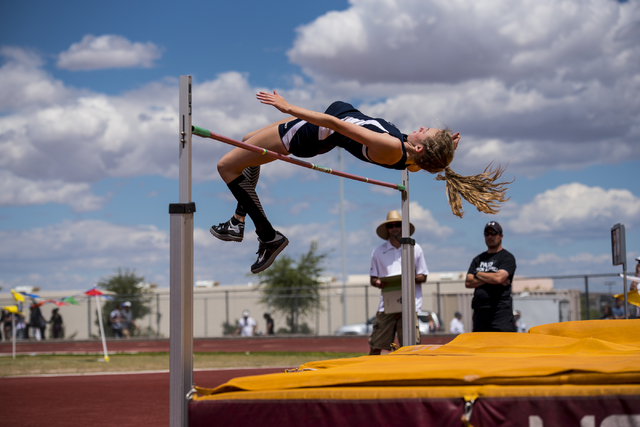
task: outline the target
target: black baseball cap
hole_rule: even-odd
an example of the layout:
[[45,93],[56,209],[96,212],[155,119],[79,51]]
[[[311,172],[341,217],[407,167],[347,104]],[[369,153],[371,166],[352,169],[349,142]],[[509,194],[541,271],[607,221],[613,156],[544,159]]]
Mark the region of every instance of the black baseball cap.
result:
[[499,223],[494,221],[491,221],[487,223],[484,229],[486,231],[487,229],[491,229],[495,231],[499,234],[502,235],[503,233],[502,228]]

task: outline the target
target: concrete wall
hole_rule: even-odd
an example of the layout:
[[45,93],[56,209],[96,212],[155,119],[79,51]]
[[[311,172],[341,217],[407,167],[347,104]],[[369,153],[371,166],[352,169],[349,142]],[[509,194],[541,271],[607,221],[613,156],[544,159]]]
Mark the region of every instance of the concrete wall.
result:
[[[228,321],[235,325],[243,310],[247,309],[258,323],[258,331],[264,331],[266,326],[262,314],[270,310],[270,306],[258,303],[261,297],[260,288],[246,285],[226,285],[207,288],[194,288],[194,337],[220,337],[223,333],[222,323]],[[321,309],[301,319],[318,335],[331,335],[342,324],[360,323],[376,314],[380,296],[379,290],[369,286],[369,275],[352,275],[346,284],[346,319],[344,318],[343,287],[341,283],[334,281],[325,286],[321,292]],[[462,313],[466,331],[472,331],[472,317],[471,302],[473,290],[464,288],[464,272],[448,273],[429,273],[427,284],[423,284],[423,310],[439,312],[444,332],[448,332],[450,321],[457,310]],[[61,306],[60,311],[65,323],[66,338],[83,339],[99,336],[99,329],[96,323],[96,306],[94,297],[76,297],[80,305]],[[150,329],[152,336],[169,337],[169,288],[156,288],[150,302],[151,315],[136,321],[137,325],[146,332]],[[560,298],[569,301],[570,320],[578,320],[580,316],[580,291],[553,291],[545,292],[515,293],[513,299],[526,298],[556,299]],[[38,292],[43,299],[58,299],[71,295],[82,294],[82,291]],[[276,331],[286,325],[284,316],[272,312]],[[10,293],[1,293],[0,306],[13,305],[13,299]],[[41,310],[46,319],[50,319],[54,304],[45,304]],[[529,327],[534,326],[532,321],[527,321],[528,314],[523,311],[523,318]],[[25,308],[25,313],[28,319],[29,308]]]

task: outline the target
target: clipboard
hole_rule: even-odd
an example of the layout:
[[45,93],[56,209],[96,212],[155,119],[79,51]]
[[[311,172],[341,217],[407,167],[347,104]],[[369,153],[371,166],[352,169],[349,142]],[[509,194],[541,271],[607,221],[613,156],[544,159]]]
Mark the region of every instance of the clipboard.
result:
[[389,314],[394,313],[402,312],[402,286],[401,275],[395,275],[386,277],[380,278],[381,282],[386,282],[385,287],[381,289],[383,301],[384,312]]

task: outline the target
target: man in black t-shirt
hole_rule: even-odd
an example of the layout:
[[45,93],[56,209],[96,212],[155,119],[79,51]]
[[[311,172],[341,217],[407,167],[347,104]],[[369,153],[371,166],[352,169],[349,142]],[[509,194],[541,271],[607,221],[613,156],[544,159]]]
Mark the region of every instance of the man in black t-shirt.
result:
[[487,250],[474,258],[469,268],[465,283],[466,288],[475,289],[472,304],[474,310],[473,319],[473,332],[516,332],[511,293],[511,285],[516,268],[515,256],[502,248],[502,240],[503,236],[502,227],[496,221],[491,221],[484,227],[484,233]]

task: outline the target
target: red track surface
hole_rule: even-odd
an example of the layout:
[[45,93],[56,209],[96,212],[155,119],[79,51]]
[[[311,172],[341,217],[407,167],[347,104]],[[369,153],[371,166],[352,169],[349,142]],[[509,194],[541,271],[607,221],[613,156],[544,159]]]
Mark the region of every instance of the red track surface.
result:
[[[44,377],[4,378],[0,380],[0,426],[86,427],[115,426],[167,426],[169,422],[169,372],[163,373]],[[219,385],[234,377],[278,372],[282,372],[281,368],[203,371],[194,371],[194,383],[210,386]]]
[[[199,339],[194,340],[193,348],[194,352],[268,352],[273,351],[296,352],[353,352],[368,353],[369,349],[367,337],[313,337],[271,337]],[[83,341],[68,341],[54,340],[30,341],[18,341],[16,345],[16,354],[86,353],[103,353],[101,340]],[[169,339],[153,340],[107,340],[107,352],[169,352]],[[453,335],[431,335],[422,338],[422,344],[444,344],[452,340]],[[3,341],[0,345],[0,355],[12,355],[12,343]]]
[[[156,373],[5,378],[0,379],[0,426],[45,426],[49,427],[102,426],[167,426],[169,418],[169,373]],[[194,352],[252,352],[285,351],[353,352],[368,353],[367,337],[257,337],[250,338],[199,339],[194,341]],[[50,341],[18,342],[16,348],[17,354],[70,353],[102,353],[101,341]],[[194,383],[208,387],[215,387],[235,377],[280,372],[283,368],[262,368],[258,369],[237,369],[194,372]],[[169,339],[159,340],[112,340],[107,342],[108,352],[169,352]],[[430,336],[423,338],[422,344],[443,344],[451,340],[453,336]],[[6,357],[12,353],[11,343],[0,343],[0,353]]]

